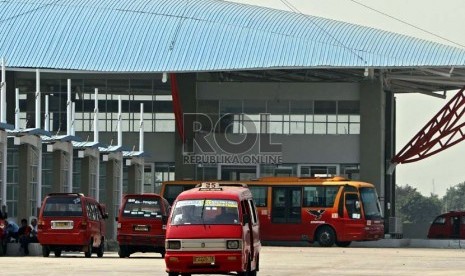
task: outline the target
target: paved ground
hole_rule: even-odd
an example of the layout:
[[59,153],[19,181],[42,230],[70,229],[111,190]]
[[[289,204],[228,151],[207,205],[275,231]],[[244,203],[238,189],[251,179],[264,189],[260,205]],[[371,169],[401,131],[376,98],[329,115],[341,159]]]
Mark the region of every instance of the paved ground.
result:
[[[378,248],[352,248],[288,247],[274,247],[268,246],[263,248],[259,275],[263,276],[288,275],[415,275],[463,275],[465,270],[465,249]],[[65,254],[60,258],[51,257],[47,258],[39,257],[0,257],[1,270],[0,275],[49,275],[78,275],[82,276],[99,275],[167,275],[164,271],[164,261],[159,254],[134,254],[131,258],[121,259],[113,252],[106,252],[104,258],[84,258],[83,254]]]

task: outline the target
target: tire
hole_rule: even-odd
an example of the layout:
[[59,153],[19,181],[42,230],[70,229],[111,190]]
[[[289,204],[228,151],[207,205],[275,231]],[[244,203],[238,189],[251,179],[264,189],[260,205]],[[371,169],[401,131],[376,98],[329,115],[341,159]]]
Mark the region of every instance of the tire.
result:
[[166,254],[165,250],[162,250],[160,253],[162,258],[166,257],[165,256],[165,252]]
[[316,239],[320,245],[320,246],[325,247],[329,247],[333,246],[336,240],[335,237],[335,233],[333,229],[331,227],[327,226],[324,226],[318,230],[316,235]]
[[351,241],[336,241],[335,244],[339,247],[348,247],[351,243]]
[[49,257],[50,253],[50,247],[45,245],[43,246],[42,247],[42,253],[43,257]]
[[85,252],[85,256],[86,258],[90,258],[92,254],[92,249],[93,249],[92,245],[93,245],[92,239],[91,239],[88,246],[87,247],[87,251]]
[[6,245],[4,245],[2,240],[0,240],[0,256],[5,256],[6,254]]
[[256,271],[254,270],[253,272],[251,269],[251,260],[249,256],[248,259],[247,268],[245,272],[237,272],[237,275],[240,276],[256,276]]
[[122,258],[129,257],[130,255],[128,246],[124,245],[120,245],[119,247],[118,254],[120,258]]
[[103,257],[104,253],[104,239],[102,239],[100,244],[98,248],[96,253],[99,258]]
[[63,250],[57,249],[59,250],[55,250],[54,253],[55,257],[61,257],[62,251]]

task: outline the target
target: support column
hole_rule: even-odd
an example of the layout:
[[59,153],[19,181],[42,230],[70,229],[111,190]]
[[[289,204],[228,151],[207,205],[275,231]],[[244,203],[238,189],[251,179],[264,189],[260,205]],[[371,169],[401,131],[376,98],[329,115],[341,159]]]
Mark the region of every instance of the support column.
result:
[[121,202],[122,176],[121,172],[122,166],[122,154],[123,153],[119,152],[109,154],[108,161],[105,161],[106,167],[105,195],[105,202],[106,210],[109,215],[109,219],[106,220],[107,239],[113,240],[116,239],[116,227],[115,218],[118,214],[119,209]]
[[0,195],[0,210],[2,210],[1,208],[6,205],[6,201],[7,191],[6,193],[7,185],[7,135],[6,131],[2,130],[0,130],[0,150],[1,174]]
[[138,194],[143,193],[143,176],[144,164],[142,159],[142,163],[135,163],[133,162],[128,168],[128,189],[127,193],[134,193]]
[[92,163],[90,159],[92,158],[90,156],[86,156],[82,158],[81,159],[81,169],[80,176],[81,174],[80,192],[84,193],[87,197],[87,195],[91,196],[91,191],[90,186],[92,181],[90,175],[91,169],[90,167]]
[[381,81],[378,79],[363,81],[360,86],[360,110],[361,118],[360,141],[360,180],[372,183],[376,186],[377,192],[380,197],[382,206],[385,206],[385,162],[386,158],[385,153],[385,95],[383,90]]
[[31,192],[29,181],[32,176],[31,166],[29,158],[30,152],[33,149],[29,149],[33,146],[27,144],[18,145],[19,159],[19,164],[20,164],[18,176],[18,191],[17,214],[17,220],[19,221],[23,218],[28,218],[31,216],[31,212],[32,206],[28,196]]
[[62,170],[65,162],[64,157],[61,151],[54,151],[52,154],[53,162],[52,166],[53,170],[52,177],[53,177],[52,186],[52,192],[58,193],[59,192],[65,192],[63,189],[63,183],[65,183],[66,179],[64,179],[64,175],[62,174]]
[[[180,101],[182,108],[182,113],[195,113],[197,100],[196,99],[196,74],[192,73],[187,74],[176,74],[178,84]],[[183,162],[183,143],[180,138],[177,130],[176,129],[175,142],[175,174],[177,179],[189,178],[196,179],[196,165],[185,165]],[[184,127],[184,134],[187,142],[192,141],[193,135],[192,127]]]

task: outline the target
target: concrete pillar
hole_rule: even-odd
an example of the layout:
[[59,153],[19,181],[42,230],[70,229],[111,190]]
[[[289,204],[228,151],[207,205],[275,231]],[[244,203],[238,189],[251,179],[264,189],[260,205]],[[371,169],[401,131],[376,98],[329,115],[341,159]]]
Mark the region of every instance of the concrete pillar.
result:
[[385,195],[385,163],[386,159],[385,154],[385,97],[381,82],[379,79],[363,81],[360,86],[360,110],[361,118],[360,141],[360,180],[372,183],[376,186],[377,192],[382,202],[381,202],[384,207]]
[[144,174],[143,176],[144,164],[142,160],[142,164],[136,163],[131,164],[128,168],[128,188],[127,192],[128,194],[132,193],[136,193],[138,194],[143,193],[143,180]]
[[[395,100],[394,93],[390,91],[385,91],[386,101],[386,113],[385,117],[386,119],[385,123],[386,137],[385,147],[386,161],[386,169],[390,164],[390,160],[395,156],[396,144],[396,132],[395,128],[396,124],[396,105]],[[385,211],[386,209],[385,216],[388,217],[395,217],[395,170],[391,175],[386,173],[385,180]],[[387,203],[390,203],[388,208]]]
[[28,218],[32,215],[31,211],[32,207],[31,203],[28,198],[31,193],[29,182],[32,176],[32,174],[29,157],[32,145],[27,144],[22,144],[17,146],[19,154],[19,164],[18,187],[17,220],[19,221],[23,218]]
[[105,202],[106,210],[109,215],[109,219],[106,220],[106,225],[107,239],[113,240],[116,239],[116,228],[115,217],[117,216],[120,204],[121,204],[120,191],[119,189],[122,189],[121,180],[122,153],[111,153],[109,160],[104,162],[106,165],[106,172],[105,195]]
[[[196,74],[192,73],[188,74],[176,74],[178,85],[178,91],[183,113],[196,113]],[[175,143],[175,171],[176,179],[190,178],[194,179],[196,176],[196,165],[185,165],[183,162],[183,142],[182,142],[177,129],[176,128]],[[192,127],[186,127],[184,134],[187,140],[192,140],[193,136]]]
[[59,192],[64,192],[63,189],[63,183],[66,181],[62,172],[63,167],[65,162],[64,157],[61,151],[53,151],[52,155],[53,161],[52,159],[53,164],[52,165],[53,171],[54,173],[52,175],[53,179],[52,184],[52,192],[58,193]]
[[91,178],[90,174],[91,170],[90,165],[91,167],[91,158],[93,157],[88,156],[84,156],[86,157],[81,158],[81,176],[80,191],[86,195],[86,196],[91,194],[90,188]]
[[6,193],[7,185],[6,187],[7,179],[7,152],[8,154],[7,145],[7,135],[6,131],[0,130],[0,160],[1,164],[0,173],[1,176],[0,181],[1,179],[0,188],[0,208],[2,208],[2,206],[6,206],[6,199],[7,191]]

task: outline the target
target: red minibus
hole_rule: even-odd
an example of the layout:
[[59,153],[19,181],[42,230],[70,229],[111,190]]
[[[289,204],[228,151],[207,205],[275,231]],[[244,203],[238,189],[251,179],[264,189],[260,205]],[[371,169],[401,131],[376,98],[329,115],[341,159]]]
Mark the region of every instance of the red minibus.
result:
[[105,220],[109,216],[105,212],[105,208],[94,199],[77,193],[54,193],[46,196],[41,206],[38,225],[38,239],[42,247],[44,257],[48,257],[52,250],[56,257],[60,257],[63,251],[80,251],[85,253],[85,257],[90,257],[95,252],[98,257],[102,257],[104,253],[105,229]]
[[201,186],[181,193],[175,201],[168,220],[166,238],[166,253],[165,258],[166,270],[170,276],[179,275],[186,275],[204,273],[225,273],[236,272],[240,275],[255,275],[259,269],[259,261],[261,245],[259,234],[259,223],[255,205],[250,191],[245,185],[233,186],[220,186],[216,183],[203,183]]
[[166,224],[170,209],[168,202],[158,194],[146,193],[148,194],[128,194],[123,197],[121,206],[117,219],[117,240],[119,245],[119,249],[118,253],[121,258],[128,257],[133,253],[138,252],[155,252],[160,253],[163,257],[165,253],[165,238]]
[[[301,241],[316,242],[325,247],[336,245],[344,247],[350,245],[352,241],[370,241],[384,238],[384,227],[382,211],[376,190],[373,184],[336,177],[327,178],[313,177],[309,178],[287,177],[265,177],[255,180],[241,182],[246,184],[252,193],[256,205],[261,227],[261,241]],[[196,185],[201,181],[169,181],[163,183],[161,193],[168,201],[175,199],[180,192]]]

